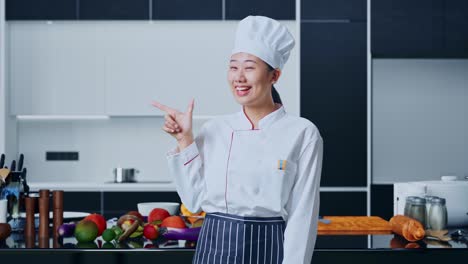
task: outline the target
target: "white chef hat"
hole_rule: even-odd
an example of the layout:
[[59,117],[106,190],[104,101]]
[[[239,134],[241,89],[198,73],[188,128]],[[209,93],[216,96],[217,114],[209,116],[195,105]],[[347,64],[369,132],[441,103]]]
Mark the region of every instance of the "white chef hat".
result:
[[236,33],[235,44],[233,49],[231,55],[240,52],[245,52],[258,57],[274,68],[282,69],[289,57],[291,51],[295,44],[295,41],[292,35],[285,26],[273,19],[262,16],[248,16],[239,22]]

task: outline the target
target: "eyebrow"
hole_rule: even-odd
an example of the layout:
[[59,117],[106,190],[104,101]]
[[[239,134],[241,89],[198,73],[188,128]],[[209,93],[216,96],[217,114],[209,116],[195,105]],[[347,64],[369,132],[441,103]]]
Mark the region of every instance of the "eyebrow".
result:
[[[253,60],[246,60],[243,62],[252,62],[257,64],[257,62]],[[230,62],[237,62],[237,60],[230,60]]]

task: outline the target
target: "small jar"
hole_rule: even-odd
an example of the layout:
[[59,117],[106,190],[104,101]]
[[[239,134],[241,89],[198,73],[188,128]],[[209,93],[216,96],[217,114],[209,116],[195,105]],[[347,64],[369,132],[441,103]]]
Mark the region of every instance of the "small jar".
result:
[[432,203],[432,199],[436,198],[440,198],[436,196],[431,196],[427,195],[425,196],[426,202],[426,229],[430,229],[429,218],[429,214]]
[[441,230],[443,230],[447,228],[447,215],[446,200],[443,198],[433,198],[431,202],[432,202],[429,214],[428,222],[431,229],[436,231]]
[[413,199],[418,197],[416,196],[408,196],[407,198],[406,196],[405,203],[404,212],[404,216],[406,216],[410,217],[410,211],[413,204]]
[[417,198],[413,198],[411,208],[409,212],[409,217],[415,219],[420,222],[423,226],[426,226],[426,201],[425,199],[420,197],[415,197]]

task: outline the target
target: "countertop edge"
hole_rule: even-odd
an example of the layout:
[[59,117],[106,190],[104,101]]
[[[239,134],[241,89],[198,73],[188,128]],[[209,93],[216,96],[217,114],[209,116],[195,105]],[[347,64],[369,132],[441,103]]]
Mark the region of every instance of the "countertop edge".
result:
[[176,191],[176,186],[172,183],[161,183],[155,182],[147,183],[149,182],[139,183],[111,183],[93,182],[89,183],[73,182],[32,182],[28,183],[31,192],[36,192],[42,189],[47,189],[69,191],[82,191],[86,192],[101,191],[131,192],[162,191]]

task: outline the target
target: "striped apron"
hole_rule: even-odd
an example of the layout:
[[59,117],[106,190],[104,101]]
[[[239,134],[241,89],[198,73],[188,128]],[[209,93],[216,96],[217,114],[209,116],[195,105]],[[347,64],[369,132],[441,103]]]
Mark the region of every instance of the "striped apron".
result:
[[222,213],[208,213],[203,223],[197,243],[195,254],[193,260],[193,264],[278,264],[282,264],[285,221],[280,217],[244,217]]

